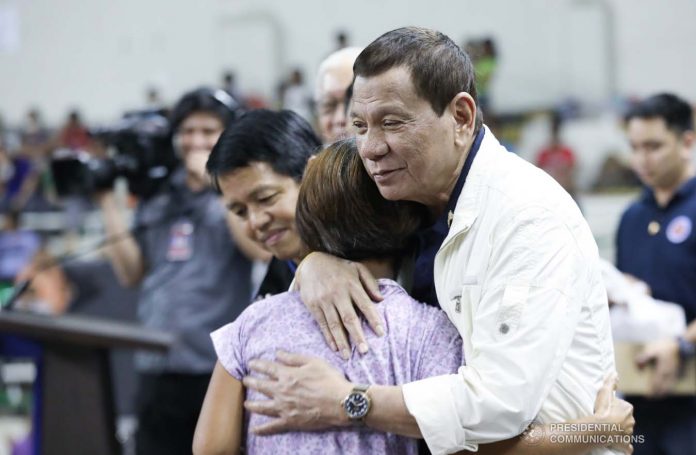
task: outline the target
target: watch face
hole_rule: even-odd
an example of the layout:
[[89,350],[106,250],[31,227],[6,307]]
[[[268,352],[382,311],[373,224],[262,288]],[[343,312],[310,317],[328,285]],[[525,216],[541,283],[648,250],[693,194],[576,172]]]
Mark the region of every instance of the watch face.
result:
[[347,398],[344,403],[344,407],[347,414],[349,418],[354,419],[359,419],[365,417],[369,409],[369,400],[366,394],[358,392],[352,392]]

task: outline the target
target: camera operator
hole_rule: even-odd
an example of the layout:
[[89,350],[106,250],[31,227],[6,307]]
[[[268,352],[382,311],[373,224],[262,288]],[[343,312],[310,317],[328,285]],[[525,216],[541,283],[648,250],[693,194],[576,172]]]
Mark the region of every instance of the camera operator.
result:
[[[212,330],[235,319],[251,300],[251,259],[268,260],[267,254],[251,243],[229,219],[218,197],[211,188],[205,170],[206,160],[224,127],[239,115],[238,103],[222,90],[199,89],[183,96],[171,112],[174,147],[182,161],[156,194],[140,202],[136,210],[133,234],[110,246],[108,253],[119,280],[126,286],[142,286],[137,316],[144,326],[175,333],[175,342],[167,354],[136,353],[136,367],[141,378],[137,404],[139,428],[136,438],[137,454],[190,454],[195,426],[216,358],[209,336]],[[109,190],[97,196],[108,236],[119,235],[127,230],[113,191]]]

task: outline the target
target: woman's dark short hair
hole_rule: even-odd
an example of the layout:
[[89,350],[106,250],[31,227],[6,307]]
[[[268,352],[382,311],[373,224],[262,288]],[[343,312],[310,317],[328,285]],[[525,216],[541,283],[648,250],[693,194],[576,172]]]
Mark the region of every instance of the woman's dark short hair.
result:
[[256,162],[266,163],[278,174],[300,181],[309,158],[319,149],[321,143],[309,123],[296,113],[288,110],[276,111],[261,109],[247,112],[224,131],[212,151],[206,165],[207,171],[212,178],[214,187],[219,191],[219,177]]
[[243,112],[243,107],[224,90],[202,87],[184,94],[172,109],[170,115],[170,119],[172,126],[172,131],[176,132],[183,121],[193,113],[204,112],[217,116],[225,127],[239,117]]
[[643,119],[660,118],[664,120],[667,128],[678,134],[694,130],[693,110],[688,102],[673,94],[667,93],[662,93],[647,98],[631,106],[625,114],[624,119],[626,123],[635,118]]
[[354,140],[348,139],[330,145],[316,156],[308,165],[299,192],[296,214],[296,223],[300,237],[310,250],[324,252],[353,261],[374,258],[397,258],[410,249],[416,232],[422,224],[426,214],[426,208],[418,203],[406,201],[389,201],[383,198],[361,162]]
[[[418,95],[427,100],[436,114],[440,116],[457,93],[468,92],[476,102],[477,96],[473,63],[467,54],[453,41],[441,32],[419,27],[404,27],[387,32],[368,45],[357,57],[353,69],[355,77],[370,77],[377,76],[393,68],[404,66],[410,71],[412,81]],[[475,128],[477,132],[482,123],[482,115],[478,108]]]

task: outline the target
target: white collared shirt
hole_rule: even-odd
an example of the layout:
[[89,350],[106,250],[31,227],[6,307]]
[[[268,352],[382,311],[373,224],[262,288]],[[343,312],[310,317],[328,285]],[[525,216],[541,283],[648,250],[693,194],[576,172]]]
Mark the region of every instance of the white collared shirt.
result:
[[[547,174],[503,148],[487,129],[484,138],[457,203],[450,231],[435,259],[435,283],[439,302],[463,338],[466,364],[455,374],[431,378],[404,385],[403,394],[408,411],[414,416],[431,451],[435,454],[451,453],[461,450],[477,450],[479,444],[509,439],[521,433],[531,422],[544,423],[562,422],[592,414],[596,395],[605,377],[615,369],[607,300],[600,271],[597,247],[587,224],[571,197]],[[592,453],[613,453],[606,449]]]

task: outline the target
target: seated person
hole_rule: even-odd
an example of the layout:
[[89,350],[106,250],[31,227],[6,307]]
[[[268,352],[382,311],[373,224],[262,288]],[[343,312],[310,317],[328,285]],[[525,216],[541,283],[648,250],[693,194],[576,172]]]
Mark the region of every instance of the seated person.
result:
[[[385,298],[376,306],[386,325],[387,336],[379,337],[366,330],[372,350],[362,356],[354,349],[347,361],[326,345],[315,321],[295,292],[286,292],[255,303],[246,309],[237,320],[211,334],[218,359],[199,420],[194,441],[194,454],[238,453],[243,444],[247,453],[400,453],[418,453],[417,440],[365,428],[361,432],[350,429],[299,433],[287,433],[261,437],[247,430],[242,443],[243,428],[250,429],[269,421],[266,416],[243,413],[245,394],[242,378],[248,375],[250,359],[273,359],[278,350],[289,350],[323,358],[353,382],[361,384],[397,384],[438,374],[456,371],[463,361],[461,338],[441,310],[416,302],[393,280],[400,258],[409,250],[416,231],[424,219],[423,207],[414,203],[385,201],[364,169],[352,141],[343,141],[330,146],[309,163],[297,200],[296,229],[284,235],[299,235],[297,254],[304,250],[321,251],[361,263],[379,278],[379,287]],[[520,438],[480,447],[482,453],[496,453],[501,450],[522,453],[585,453],[596,446],[590,445],[549,443],[543,438],[533,444]],[[623,428],[631,428],[630,406],[618,400],[611,400],[612,379],[606,382],[598,398],[597,413],[583,420],[588,423],[614,423]],[[348,400],[342,404],[347,411],[353,406],[370,406],[367,402]],[[261,399],[259,393],[249,390],[246,399]]]

